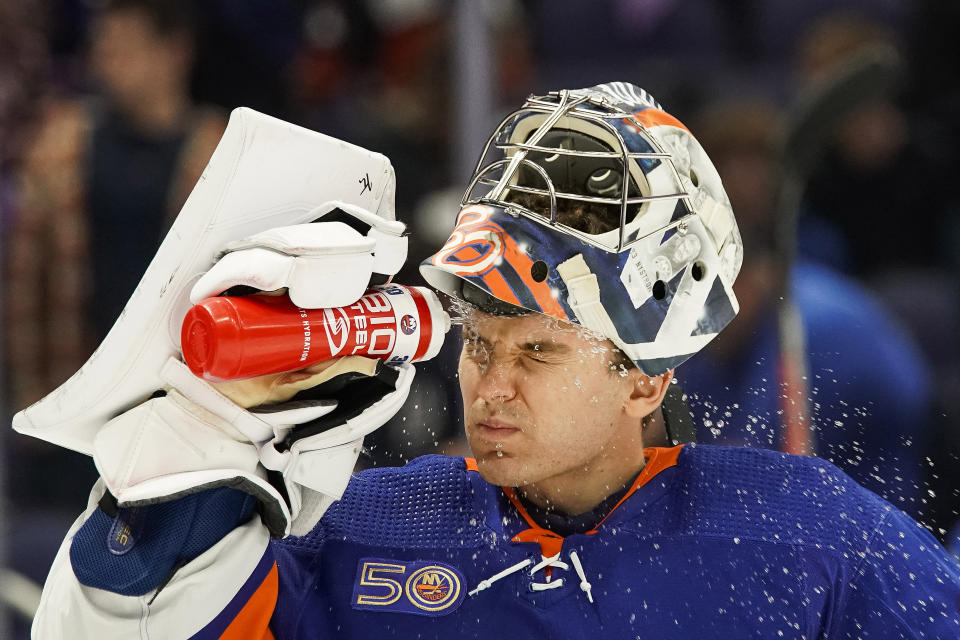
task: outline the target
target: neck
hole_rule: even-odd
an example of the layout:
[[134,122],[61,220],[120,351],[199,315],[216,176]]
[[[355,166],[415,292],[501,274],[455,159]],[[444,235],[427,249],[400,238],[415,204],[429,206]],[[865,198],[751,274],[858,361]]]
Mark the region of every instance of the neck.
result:
[[624,449],[618,446],[610,446],[611,455],[602,454],[584,465],[573,470],[518,488],[518,492],[528,501],[543,509],[562,513],[573,516],[591,511],[606,498],[622,488],[636,476],[645,464],[642,443],[639,438],[634,438],[636,444],[628,449],[630,455],[624,455]]

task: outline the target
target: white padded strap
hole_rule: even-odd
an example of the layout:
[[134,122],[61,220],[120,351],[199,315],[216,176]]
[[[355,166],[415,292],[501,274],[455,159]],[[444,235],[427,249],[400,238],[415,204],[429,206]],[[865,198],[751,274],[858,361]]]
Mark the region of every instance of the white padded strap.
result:
[[[357,440],[340,445],[315,449],[305,449],[294,447],[282,453],[277,450],[273,443],[267,443],[260,448],[260,462],[268,469],[282,471],[289,493],[293,485],[304,486],[337,499],[341,496],[346,487],[361,449],[363,440],[362,436]],[[296,504],[292,511],[297,512]]]
[[319,222],[277,227],[227,244],[223,252],[223,258],[231,253],[254,248],[267,249],[287,256],[322,256],[373,252],[375,243],[344,223],[340,222]]
[[194,304],[207,297],[217,295],[236,285],[245,285],[264,291],[286,288],[291,299],[296,305],[306,308],[326,308],[350,305],[363,295],[375,266],[374,251],[377,239],[366,237],[342,222],[329,222],[295,225],[273,229],[230,244],[221,259],[196,282],[189,295]]
[[612,320],[602,305],[600,298],[600,291],[596,275],[591,272],[582,255],[578,254],[557,266],[557,271],[566,285],[569,293],[567,302],[574,311],[581,325],[598,332],[616,342],[622,342]]
[[406,228],[405,224],[394,219],[388,220],[381,216],[357,206],[342,201],[334,200],[317,207],[311,211],[311,217],[317,219],[336,209],[340,209],[373,228],[377,229],[387,235],[398,237],[402,236]]
[[735,224],[733,213],[729,206],[723,206],[707,193],[705,188],[702,192],[702,203],[697,207],[697,212],[704,225],[710,233],[718,250],[721,248]]
[[385,275],[393,275],[397,273],[405,262],[407,255],[407,239],[404,235],[406,228],[404,223],[394,220],[387,220],[380,216],[357,206],[340,201],[332,201],[314,209],[311,213],[315,220],[338,208],[371,227],[366,237],[375,242],[373,271]]
[[111,491],[118,496],[126,488],[158,476],[215,468],[230,469],[252,474],[257,468],[257,451],[238,432],[231,433],[228,425],[213,414],[191,404],[172,389],[165,397],[152,399],[127,411],[108,422],[98,433],[94,441],[94,459],[97,467]]
[[159,476],[119,490],[115,495],[119,506],[133,506],[141,504],[150,504],[176,496],[191,494],[208,487],[229,486],[236,488],[239,484],[243,484],[243,490],[265,502],[269,501],[270,508],[276,510],[282,515],[284,534],[288,534],[293,511],[275,488],[266,480],[254,474],[240,472],[230,469],[209,469]]

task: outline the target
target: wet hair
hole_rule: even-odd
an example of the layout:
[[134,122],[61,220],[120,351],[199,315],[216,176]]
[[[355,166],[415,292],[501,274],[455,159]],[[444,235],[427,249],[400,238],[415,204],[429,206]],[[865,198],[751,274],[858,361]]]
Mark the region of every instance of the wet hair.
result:
[[635,363],[618,347],[614,346],[614,352],[610,362],[611,370],[615,372],[619,371],[621,368],[628,370],[635,367]]
[[[596,235],[611,231],[619,228],[621,210],[619,206],[578,201],[558,198],[557,202],[557,221],[569,227],[588,234]],[[504,200],[509,203],[515,203],[541,216],[549,218],[550,213],[549,200],[547,196],[516,191],[511,191]],[[635,212],[628,211],[628,221],[634,216]]]

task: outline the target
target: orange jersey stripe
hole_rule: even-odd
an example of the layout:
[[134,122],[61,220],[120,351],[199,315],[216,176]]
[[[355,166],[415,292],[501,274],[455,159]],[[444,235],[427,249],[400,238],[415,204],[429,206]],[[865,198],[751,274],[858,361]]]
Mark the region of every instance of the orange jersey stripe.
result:
[[[627,492],[598,524],[598,527],[634,493],[662,471],[675,465],[683,444],[672,447],[650,447],[644,449],[644,455],[646,459],[646,463],[643,469]],[[597,532],[597,527],[586,533],[591,536]]]
[[464,458],[465,463],[467,471],[472,471],[479,472],[478,465],[476,459],[472,458]]
[[[644,449],[645,465],[627,492],[597,525],[597,528],[634,493],[662,471],[675,465],[683,445],[672,447],[650,447]],[[530,527],[514,536],[512,540],[516,542],[539,542],[544,557],[551,557],[560,552],[564,538],[553,532],[543,528],[534,521],[518,498],[513,488],[509,487],[501,487],[507,497]],[[592,535],[597,533],[596,527],[586,533]]]
[[548,530],[540,528],[533,528],[522,531],[511,539],[516,542],[537,542],[540,546],[543,557],[553,557],[560,553],[564,538]]
[[555,533],[537,525],[519,500],[514,490],[509,487],[502,487],[503,491],[530,527],[520,532],[511,539],[515,542],[534,542],[539,543],[543,557],[551,557],[557,555],[561,550],[564,538]]
[[525,508],[519,500],[513,488],[509,487],[501,487],[503,491],[510,501],[518,511],[519,513],[527,523],[531,529],[540,529],[539,525],[534,521]]
[[269,572],[255,592],[220,637],[220,640],[273,640],[274,637],[268,626],[274,611],[278,595],[278,570],[275,561]]

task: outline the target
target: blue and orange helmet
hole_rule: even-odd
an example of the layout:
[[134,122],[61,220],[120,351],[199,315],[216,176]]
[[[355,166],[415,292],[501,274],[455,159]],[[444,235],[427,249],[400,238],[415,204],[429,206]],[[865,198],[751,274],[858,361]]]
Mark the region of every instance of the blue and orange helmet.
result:
[[732,287],[742,261],[742,244],[733,213],[716,169],[692,134],[641,88],[628,83],[609,83],[585,89],[531,96],[520,109],[503,120],[489,140],[464,195],[452,234],[441,250],[420,265],[427,282],[447,294],[503,312],[528,310],[583,326],[610,339],[647,375],[661,375],[696,353],[733,319],[739,309]]

